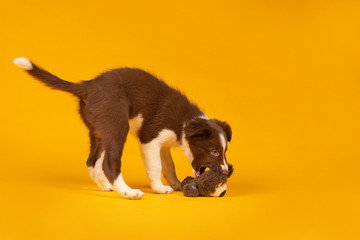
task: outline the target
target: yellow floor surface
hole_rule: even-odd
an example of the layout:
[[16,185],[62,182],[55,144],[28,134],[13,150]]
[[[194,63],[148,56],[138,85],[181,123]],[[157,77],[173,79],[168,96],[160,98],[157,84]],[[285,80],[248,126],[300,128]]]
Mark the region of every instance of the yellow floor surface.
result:
[[[145,185],[132,184],[132,186],[141,188],[146,194],[142,200],[122,200],[116,192],[101,193],[88,179],[48,178],[35,182],[28,181],[17,183],[1,182],[2,196],[1,233],[2,239],[130,239],[219,239],[223,238],[238,239],[357,239],[359,235],[359,205],[360,195],[356,187],[324,186],[313,184],[305,184],[295,181],[285,187],[270,180],[248,179],[243,178],[241,182],[229,184],[229,191],[224,198],[186,198],[179,192],[169,195],[160,195],[151,193],[150,188]],[[280,181],[287,182],[286,178]]]
[[[360,52],[360,1],[340,0],[304,0],[296,1],[274,0],[173,1],[71,0],[18,0],[0,2],[0,240],[27,239],[278,239],[295,240],[360,239]],[[185,198],[180,191],[169,195],[159,195],[151,193],[136,139],[130,136],[125,148],[122,167],[124,178],[130,186],[145,191],[145,196],[140,200],[123,200],[116,192],[100,192],[91,181],[85,164],[89,150],[88,132],[77,113],[77,100],[67,93],[51,90],[29,76],[12,63],[13,58],[25,56],[62,78],[74,82],[91,78],[108,69],[120,66],[140,67],[153,73],[184,92],[210,116],[225,120],[232,126],[233,138],[228,149],[227,158],[236,170],[229,181],[227,194],[222,198]],[[179,150],[173,149],[173,155],[179,180],[192,174],[189,162]]]

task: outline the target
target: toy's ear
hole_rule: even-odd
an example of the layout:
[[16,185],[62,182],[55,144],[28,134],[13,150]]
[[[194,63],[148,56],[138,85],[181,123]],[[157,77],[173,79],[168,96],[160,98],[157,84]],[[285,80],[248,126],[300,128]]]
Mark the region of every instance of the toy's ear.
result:
[[209,124],[207,122],[208,120],[200,118],[197,118],[197,119],[190,121],[192,122],[187,123],[184,129],[185,135],[188,139],[189,138],[196,140],[205,140],[209,138],[211,133]]
[[195,184],[194,183],[190,183],[186,185],[183,188],[183,192],[184,196],[189,197],[198,197],[199,195],[199,191]]
[[216,119],[215,120],[219,126],[223,129],[226,135],[227,141],[230,142],[232,138],[232,131],[230,125],[224,121],[225,122]]

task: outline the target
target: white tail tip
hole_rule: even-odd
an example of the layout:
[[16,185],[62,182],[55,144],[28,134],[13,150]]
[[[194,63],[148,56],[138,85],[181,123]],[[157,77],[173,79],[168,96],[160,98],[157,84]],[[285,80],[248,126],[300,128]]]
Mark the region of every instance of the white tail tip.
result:
[[31,63],[27,58],[23,57],[19,57],[17,58],[12,62],[16,65],[25,70],[32,70],[33,68],[32,64]]

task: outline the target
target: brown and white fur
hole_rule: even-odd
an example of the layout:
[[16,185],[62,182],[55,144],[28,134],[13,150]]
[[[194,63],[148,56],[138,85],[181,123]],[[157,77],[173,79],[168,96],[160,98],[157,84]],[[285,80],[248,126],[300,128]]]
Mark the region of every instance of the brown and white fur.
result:
[[[194,175],[198,176],[204,172],[205,168],[220,169],[227,175],[228,165],[225,155],[227,148],[227,142],[231,140],[231,128],[227,123],[214,119],[208,119],[204,113],[181,93],[145,71],[139,69],[121,68],[108,71],[91,80],[78,83],[72,83],[61,79],[55,76],[31,62],[26,58],[21,57],[14,60],[15,64],[37,79],[52,88],[69,92],[73,94],[79,98],[79,112],[89,131],[91,147],[87,163],[90,175],[93,180],[101,190],[106,191],[114,190],[119,193],[122,197],[130,199],[140,199],[144,194],[141,190],[130,188],[124,181],[121,171],[121,156],[128,132],[138,137],[141,147],[145,166],[152,190],[156,193],[171,193],[175,190],[180,190],[181,185],[176,175],[173,161],[170,152],[170,147],[180,147],[192,164]],[[164,185],[161,180],[162,172],[170,186]]]

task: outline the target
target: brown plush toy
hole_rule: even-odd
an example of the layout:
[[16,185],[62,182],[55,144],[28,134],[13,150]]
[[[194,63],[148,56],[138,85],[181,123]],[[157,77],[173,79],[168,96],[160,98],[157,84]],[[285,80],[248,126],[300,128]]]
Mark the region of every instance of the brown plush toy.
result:
[[184,179],[181,184],[181,189],[183,192],[184,196],[188,197],[209,196],[218,197],[222,197],[225,195],[227,187],[226,184],[227,180],[232,174],[233,170],[233,166],[229,164],[229,172],[227,176],[221,170],[211,169],[205,172],[196,178],[190,177],[189,176]]

